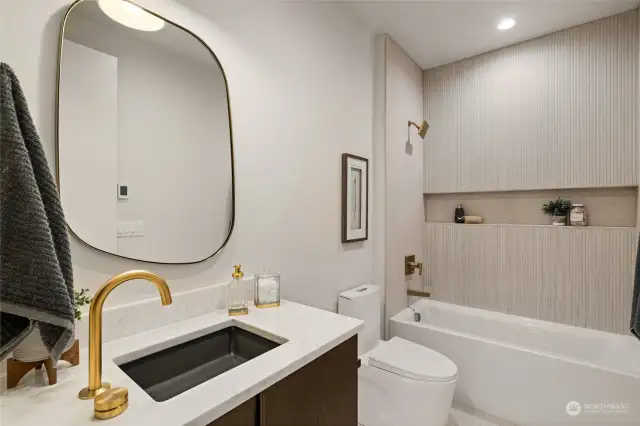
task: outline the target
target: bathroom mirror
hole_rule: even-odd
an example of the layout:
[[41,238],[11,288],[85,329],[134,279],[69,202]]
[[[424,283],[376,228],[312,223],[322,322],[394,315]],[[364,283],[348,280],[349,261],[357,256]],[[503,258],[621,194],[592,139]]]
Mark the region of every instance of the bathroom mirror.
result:
[[71,231],[85,243],[104,252],[132,259],[158,263],[192,263],[202,261],[216,254],[229,239],[234,224],[234,176],[232,134],[227,83],[223,70],[214,53],[193,33],[131,2],[120,0],[79,0],[69,8],[62,22],[58,70],[57,121],[57,165],[59,190],[67,222]]

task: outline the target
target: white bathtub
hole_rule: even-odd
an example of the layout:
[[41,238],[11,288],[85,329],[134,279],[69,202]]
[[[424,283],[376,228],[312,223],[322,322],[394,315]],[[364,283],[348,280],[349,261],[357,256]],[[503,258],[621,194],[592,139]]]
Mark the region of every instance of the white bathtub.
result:
[[[408,308],[391,318],[391,334],[427,346],[449,357],[458,367],[458,381],[454,403],[467,406],[519,425],[555,425],[578,424],[617,425],[640,425],[640,341],[631,337],[459,306],[425,299],[411,305],[423,316],[420,323],[413,322],[413,312]],[[575,402],[571,409],[567,408],[570,402]]]

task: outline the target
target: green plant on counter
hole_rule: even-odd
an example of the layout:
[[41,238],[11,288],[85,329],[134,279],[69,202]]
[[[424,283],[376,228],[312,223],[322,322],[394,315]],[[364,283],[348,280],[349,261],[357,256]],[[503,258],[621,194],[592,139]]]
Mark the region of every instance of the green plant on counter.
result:
[[90,303],[91,299],[87,294],[89,291],[89,289],[82,289],[78,290],[74,289],[75,303],[75,318],[78,322],[82,317],[82,312],[80,308]]
[[559,198],[554,201],[550,201],[542,206],[542,210],[544,214],[552,216],[566,216],[570,211],[572,206],[571,201],[565,199]]

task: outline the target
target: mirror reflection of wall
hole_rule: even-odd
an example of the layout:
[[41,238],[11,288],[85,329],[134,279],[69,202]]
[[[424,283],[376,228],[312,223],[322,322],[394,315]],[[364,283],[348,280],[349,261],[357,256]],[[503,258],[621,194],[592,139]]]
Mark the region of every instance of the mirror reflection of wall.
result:
[[214,254],[225,242],[231,230],[233,203],[231,135],[226,83],[220,67],[208,49],[188,32],[167,22],[157,31],[141,31],[127,27],[108,17],[100,6],[122,0],[84,0],[71,10],[65,24],[61,57],[59,109],[59,182],[62,200],[70,229],[81,239],[95,248],[124,257],[162,263],[186,263],[200,261]]

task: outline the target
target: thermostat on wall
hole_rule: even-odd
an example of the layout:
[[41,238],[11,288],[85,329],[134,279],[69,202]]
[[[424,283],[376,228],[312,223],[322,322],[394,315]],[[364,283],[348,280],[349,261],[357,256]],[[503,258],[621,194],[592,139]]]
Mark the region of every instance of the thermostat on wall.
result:
[[127,184],[118,184],[118,199],[122,200],[126,200],[129,199],[129,188]]

